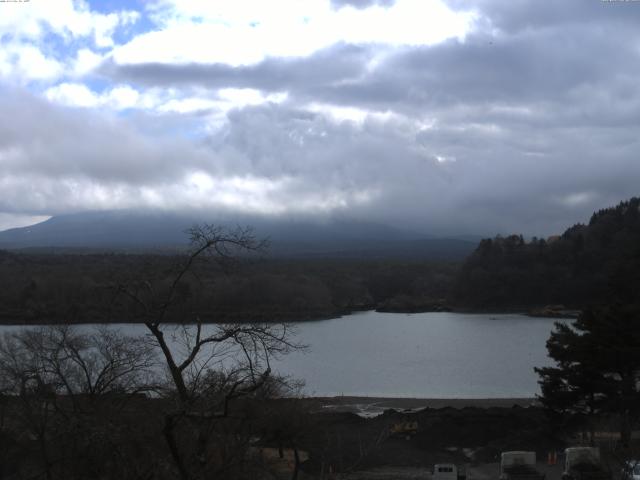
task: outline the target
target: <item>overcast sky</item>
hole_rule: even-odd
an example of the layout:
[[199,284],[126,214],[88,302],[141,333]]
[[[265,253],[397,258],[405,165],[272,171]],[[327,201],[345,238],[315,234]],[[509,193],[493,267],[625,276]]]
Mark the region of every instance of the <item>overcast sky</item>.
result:
[[85,210],[148,207],[171,209],[193,208],[271,215],[335,216],[382,222],[434,234],[493,233],[553,234],[589,217],[591,212],[640,193],[640,2],[588,0],[394,0],[94,0],[35,0],[0,4],[0,229],[21,225],[52,215]]

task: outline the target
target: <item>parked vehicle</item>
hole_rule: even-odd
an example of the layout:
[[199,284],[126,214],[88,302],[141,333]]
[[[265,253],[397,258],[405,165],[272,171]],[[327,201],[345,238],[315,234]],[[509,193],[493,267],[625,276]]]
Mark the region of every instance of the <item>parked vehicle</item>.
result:
[[464,470],[458,467],[454,464],[435,464],[433,471],[432,480],[466,480],[466,474]]
[[562,477],[563,480],[611,480],[611,473],[602,465],[599,447],[570,447],[565,450],[565,460],[564,471]]
[[500,480],[544,480],[546,474],[539,472],[536,468],[536,453],[529,451],[509,451],[501,453],[500,472]]
[[640,460],[631,460],[627,461],[622,473],[622,480],[640,480]]

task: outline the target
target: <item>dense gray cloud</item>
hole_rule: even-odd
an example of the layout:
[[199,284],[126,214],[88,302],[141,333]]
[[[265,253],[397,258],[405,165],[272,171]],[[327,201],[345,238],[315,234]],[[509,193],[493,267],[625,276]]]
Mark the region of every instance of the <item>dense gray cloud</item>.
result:
[[242,88],[254,88],[267,91],[295,90],[331,84],[335,82],[360,77],[375,53],[372,46],[359,46],[339,44],[306,57],[282,58],[269,58],[257,64],[235,67],[224,64],[161,64],[157,63],[143,64],[117,65],[110,59],[102,65],[98,72],[105,76],[119,80],[133,82],[149,86],[200,86],[212,89],[229,87]]
[[11,89],[0,94],[0,124],[4,125],[0,133],[0,146],[2,170],[4,174],[11,173],[29,175],[36,174],[56,178],[72,176],[81,176],[107,182],[125,182],[136,185],[144,181],[150,183],[164,182],[186,167],[198,168],[209,164],[211,153],[198,148],[180,138],[153,138],[138,134],[133,126],[125,120],[78,109],[54,106],[19,90]]
[[[116,65],[112,63],[103,66],[102,72],[119,80],[137,82],[145,85],[254,88],[266,91],[288,91],[297,101],[313,101],[375,109],[420,113],[435,108],[448,108],[460,106],[505,104],[532,105],[543,103],[554,117],[568,107],[588,107],[589,102],[601,100],[604,94],[609,102],[628,104],[638,96],[633,80],[640,74],[640,53],[635,46],[639,33],[615,28],[602,32],[577,24],[568,24],[561,27],[522,32],[512,35],[494,37],[482,32],[473,33],[463,42],[452,40],[435,46],[407,48],[390,52],[371,67],[371,63],[379,52],[371,46],[363,47],[340,45],[319,52],[307,58],[281,59],[268,59],[256,65],[236,67],[224,65],[170,65],[154,64]],[[612,112],[597,112],[610,118]]]
[[349,210],[351,214],[374,220],[415,227],[423,216],[428,217],[434,229],[443,229],[449,220],[440,218],[451,213],[448,209],[443,209],[439,199],[446,198],[457,166],[439,163],[435,153],[424,148],[417,139],[415,129],[403,121],[381,121],[370,119],[361,124],[328,120],[325,116],[276,105],[240,109],[230,114],[227,128],[211,139],[211,147],[222,157],[233,160],[234,167],[249,170],[264,176],[282,174],[297,179],[288,200],[293,202],[310,190],[318,192],[318,197],[328,200],[333,196],[349,198]]
[[559,231],[578,220],[585,221],[592,210],[637,193],[637,181],[640,176],[640,162],[635,161],[638,142],[633,136],[635,129],[631,126],[608,137],[611,143],[625,146],[603,157],[598,132],[587,130],[558,130],[555,137],[515,124],[509,129],[501,129],[488,136],[482,126],[441,125],[424,130],[414,130],[403,120],[380,121],[370,119],[362,124],[329,122],[322,116],[273,105],[233,112],[226,130],[212,140],[212,146],[221,157],[234,160],[234,166],[267,176],[282,172],[299,180],[300,192],[310,189],[371,194],[371,201],[349,206],[351,213],[370,219],[408,226],[436,233],[461,231],[482,233],[519,231],[529,234],[547,234]]
[[[488,24],[492,27],[507,33],[515,33],[527,30],[543,30],[560,26],[564,27],[574,25],[593,29],[607,25],[611,29],[607,33],[615,36],[615,29],[621,26],[634,28],[640,18],[640,9],[633,1],[585,0],[564,0],[556,2],[542,2],[526,0],[513,0],[506,2],[502,0],[444,0],[451,7],[462,11],[474,10],[480,13],[480,22],[484,27]],[[599,33],[594,31],[595,36]]]
[[214,169],[216,164],[214,154],[210,151],[196,146],[182,138],[155,138],[140,133],[131,122],[85,110],[54,106],[19,89],[4,87],[0,90],[0,169],[0,183],[3,193],[0,203],[0,212],[26,212],[32,214],[48,214],[83,209],[83,202],[92,202],[85,207],[122,206],[131,206],[141,199],[141,188],[162,185],[179,178],[187,172],[199,169]]
[[[130,204],[146,201],[140,192],[146,188],[175,195],[185,206],[192,198],[166,186],[194,171],[205,172],[215,179],[252,179],[263,185],[264,194],[255,200],[277,207],[332,211],[434,233],[501,233],[550,234],[589,217],[591,211],[640,193],[640,84],[640,35],[633,23],[640,19],[640,3],[569,0],[561,2],[447,0],[451,7],[479,12],[475,28],[464,40],[455,39],[431,46],[336,45],[304,58],[268,58],[258,64],[233,67],[221,64],[149,64],[121,65],[108,60],[98,72],[104,78],[128,83],[139,88],[173,89],[191,95],[216,97],[219,88],[253,88],[265,93],[288,92],[286,101],[234,109],[227,113],[223,126],[198,141],[165,135],[172,125],[206,123],[207,111],[167,115],[131,114],[127,120],[57,108],[29,97],[0,101],[0,121],[11,126],[0,131],[0,157],[5,195],[0,210],[19,210],[19,189],[30,182],[12,184],[8,181],[47,175],[66,180],[46,189],[34,187],[31,213],[42,213],[48,199],[58,195],[63,206],[78,204],[68,179],[99,185],[115,185]],[[356,109],[356,122],[335,115],[331,107]],[[336,8],[347,3],[360,7],[377,2],[333,1]],[[151,140],[150,129],[161,131],[163,140]]]

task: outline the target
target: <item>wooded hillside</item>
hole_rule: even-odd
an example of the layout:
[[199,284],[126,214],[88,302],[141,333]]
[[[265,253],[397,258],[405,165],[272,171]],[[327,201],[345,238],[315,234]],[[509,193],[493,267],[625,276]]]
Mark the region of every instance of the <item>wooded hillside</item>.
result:
[[454,301],[456,305],[472,308],[527,308],[550,304],[563,304],[570,307],[580,308],[588,304],[614,301],[631,302],[640,290],[640,198],[633,198],[614,207],[601,210],[593,214],[588,224],[578,224],[566,230],[561,236],[527,241],[520,235],[483,240],[461,268],[454,289]]

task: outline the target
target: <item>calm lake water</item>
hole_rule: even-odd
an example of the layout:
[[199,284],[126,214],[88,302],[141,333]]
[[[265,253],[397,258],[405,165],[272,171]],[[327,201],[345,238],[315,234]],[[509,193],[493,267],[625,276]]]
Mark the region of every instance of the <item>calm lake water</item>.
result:
[[300,338],[310,345],[310,351],[289,356],[280,363],[281,372],[304,378],[310,395],[353,395],[438,398],[486,398],[532,396],[539,392],[534,366],[550,365],[545,344],[555,320],[511,314],[462,314],[445,312],[414,314],[377,313],[372,311],[355,314],[335,319],[299,325]]
[[[550,365],[545,343],[553,327],[554,320],[514,314],[470,314],[448,313],[397,314],[369,311],[328,320],[297,324],[297,340],[310,346],[307,352],[295,352],[275,363],[275,369],[280,373],[306,380],[306,394],[321,396],[345,395],[399,397],[447,398],[478,398],[529,397],[539,392],[534,366]],[[145,334],[144,326],[127,324],[116,326],[129,334]],[[1,327],[1,332],[25,327]]]

